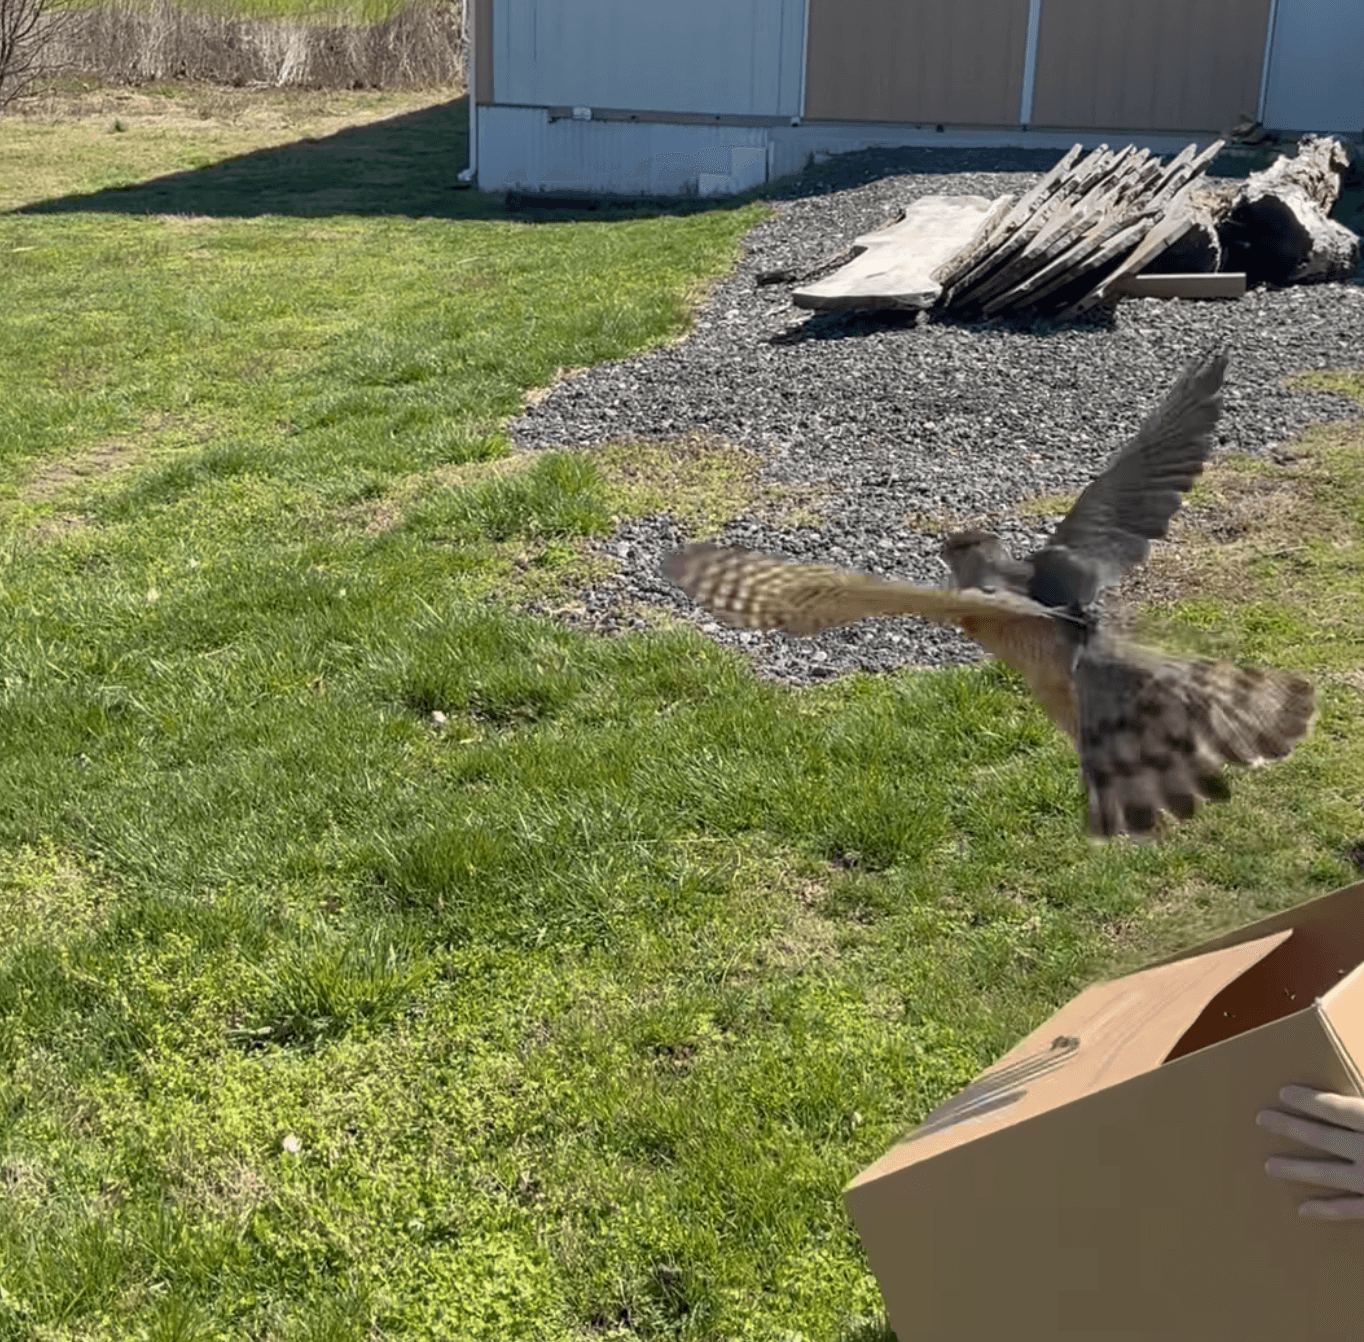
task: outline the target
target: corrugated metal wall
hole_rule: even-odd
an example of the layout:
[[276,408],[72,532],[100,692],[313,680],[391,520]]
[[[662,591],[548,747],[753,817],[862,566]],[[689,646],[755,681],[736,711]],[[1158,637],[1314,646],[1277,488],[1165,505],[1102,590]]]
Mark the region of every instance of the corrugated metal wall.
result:
[[799,114],[806,0],[553,0],[494,0],[492,7],[493,82],[498,103],[535,106],[587,106],[596,108],[764,116],[791,116]]
[[[1359,133],[1364,127],[1364,0],[807,0],[793,0],[505,0],[471,0],[477,26],[476,75],[478,104],[481,185],[650,193],[737,190],[756,184],[780,160],[782,172],[854,125],[877,129],[875,143],[902,143],[916,125],[1031,129],[1014,133],[1223,134],[1243,115],[1259,116],[1275,128]],[[640,120],[557,120],[543,109],[579,107],[646,115]],[[798,131],[774,124],[799,115],[808,123]],[[722,128],[710,120],[725,115],[741,123]]]
[[1160,130],[1222,130],[1231,128],[1242,114],[1254,117],[1258,103],[1271,0],[1042,0],[1031,124],[1038,127],[1126,128]]
[[1282,129],[1361,134],[1364,130],[1364,0],[1278,0],[1263,119],[1267,125]]
[[1017,125],[1020,106],[1029,0],[810,0],[806,114],[807,119]]

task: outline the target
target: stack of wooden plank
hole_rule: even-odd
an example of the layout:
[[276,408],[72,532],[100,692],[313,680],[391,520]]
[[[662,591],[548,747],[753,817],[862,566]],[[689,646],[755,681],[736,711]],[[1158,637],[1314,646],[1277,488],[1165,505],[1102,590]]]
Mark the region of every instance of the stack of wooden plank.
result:
[[1019,313],[1065,317],[1077,314],[1122,291],[1124,282],[1140,273],[1195,226],[1196,210],[1192,193],[1224,142],[1219,140],[1200,153],[1192,144],[1168,163],[1131,144],[1113,153],[1104,144],[1084,157],[1077,143],[1033,189],[1015,203],[1008,196],[997,202],[968,245],[937,268],[931,277],[944,287],[937,308],[984,316]]

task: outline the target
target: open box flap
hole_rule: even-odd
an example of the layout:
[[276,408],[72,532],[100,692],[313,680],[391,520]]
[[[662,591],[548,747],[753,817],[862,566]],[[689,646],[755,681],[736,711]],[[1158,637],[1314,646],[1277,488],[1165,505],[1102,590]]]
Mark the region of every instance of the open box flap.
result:
[[1364,1095],[1364,962],[1324,994],[1317,1006],[1329,1037],[1351,1078],[1357,1095]]
[[[1342,1024],[1357,1004],[1355,993],[1345,990],[1345,983],[1364,956],[1364,888],[1356,887],[1343,893],[1354,897],[1341,900],[1332,895],[1293,911],[1292,937],[1218,992],[1167,1057],[1167,1063],[1269,1024],[1328,999],[1335,1002],[1335,1015]],[[1364,1022],[1360,1020],[1352,1033],[1353,1048],[1364,1050]],[[1325,1028],[1333,1028],[1323,1015]]]
[[853,1188],[1000,1129],[1018,1123],[1158,1067],[1215,996],[1293,935],[1291,928],[1260,939],[1139,971],[1122,979],[1091,986],[945,1105],[932,1112],[920,1127],[852,1182]]
[[1330,941],[1350,966],[1364,960],[1364,881],[1360,881],[1214,937],[1190,948],[1164,957],[1154,964],[1164,965],[1206,954],[1216,950],[1257,940],[1279,931],[1301,929],[1314,932]]

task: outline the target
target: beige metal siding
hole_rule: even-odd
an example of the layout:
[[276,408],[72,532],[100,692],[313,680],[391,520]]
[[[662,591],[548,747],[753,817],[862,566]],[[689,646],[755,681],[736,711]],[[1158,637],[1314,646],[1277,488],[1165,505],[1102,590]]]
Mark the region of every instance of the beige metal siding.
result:
[[1241,114],[1256,115],[1271,0],[1042,0],[1032,119],[1032,126],[1207,131],[1231,129]]
[[479,104],[491,104],[495,101],[493,47],[493,0],[474,0],[475,81],[476,89],[476,99]]
[[805,119],[1010,125],[1018,123],[1029,0],[810,0]]

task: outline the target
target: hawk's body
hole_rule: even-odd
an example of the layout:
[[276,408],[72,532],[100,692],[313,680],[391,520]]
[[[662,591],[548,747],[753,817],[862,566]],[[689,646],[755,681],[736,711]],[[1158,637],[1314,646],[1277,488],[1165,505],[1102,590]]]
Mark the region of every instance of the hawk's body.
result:
[[1227,663],[1173,659],[1119,641],[1106,632],[1093,604],[1100,593],[1149,552],[1149,540],[1160,537],[1212,449],[1227,358],[1221,354],[1192,367],[1131,441],[1086,490],[1043,547],[1022,561],[1012,559],[997,538],[976,531],[948,536],[942,551],[957,586],[940,590],[824,566],[795,565],[733,547],[695,545],[667,560],[665,573],[718,618],[733,625],[805,635],[867,617],[912,614],[956,627],[1022,673],[1048,714],[1076,747],[1089,791],[1091,827],[1102,834],[1149,832],[1164,808],[1186,819],[1203,799],[1222,799],[1227,791],[1219,769],[1227,762],[1250,764],[1286,757],[1311,726],[1315,697],[1310,683],[1286,673],[1244,670]]

